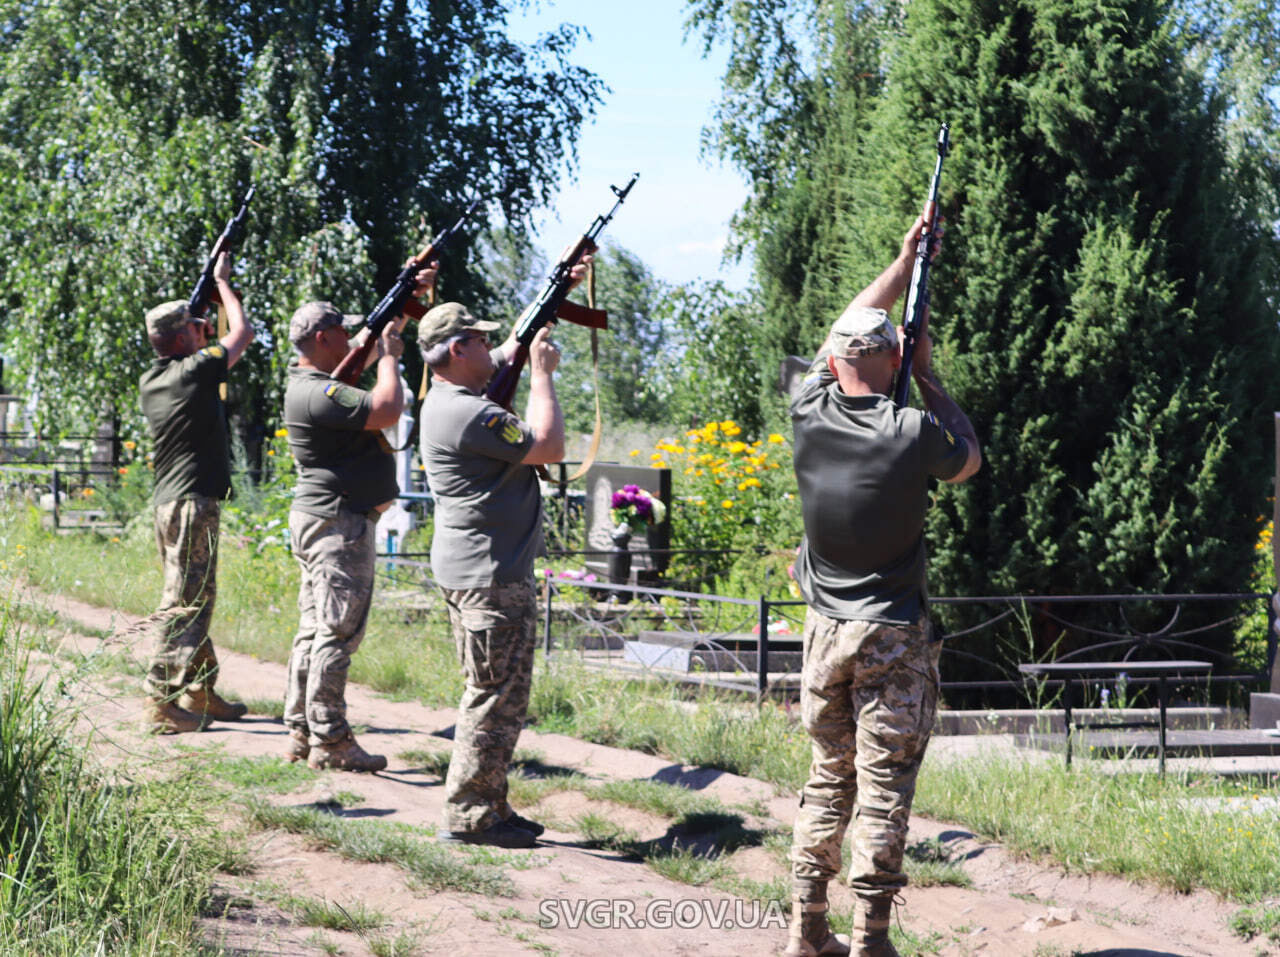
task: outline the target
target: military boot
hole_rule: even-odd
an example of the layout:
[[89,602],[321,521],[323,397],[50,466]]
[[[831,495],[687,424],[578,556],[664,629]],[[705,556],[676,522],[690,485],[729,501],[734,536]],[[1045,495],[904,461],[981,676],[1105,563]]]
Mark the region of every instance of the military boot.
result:
[[843,957],[850,954],[850,946],[846,937],[832,933],[827,920],[828,902],[807,902],[793,899],[793,908],[788,945],[782,957]]
[[306,761],[311,751],[308,733],[297,729],[291,729],[289,733],[289,742],[287,747],[286,756],[289,762]]
[[181,708],[169,698],[152,697],[144,704],[143,723],[149,732],[155,734],[172,734],[204,731],[209,721],[204,715],[196,714]]
[[195,690],[187,690],[179,699],[180,706],[193,713],[207,716],[209,720],[226,721],[237,721],[249,712],[247,706],[238,702],[233,703],[224,699],[211,688],[199,688]]
[[344,739],[311,747],[308,762],[309,767],[316,770],[328,768],[340,770],[376,772],[385,769],[387,762],[385,756],[369,754],[357,743],[352,735],[348,734]]
[[853,919],[852,941],[854,957],[900,957],[899,953],[889,940],[889,931],[894,898],[892,894],[865,897],[858,896]]

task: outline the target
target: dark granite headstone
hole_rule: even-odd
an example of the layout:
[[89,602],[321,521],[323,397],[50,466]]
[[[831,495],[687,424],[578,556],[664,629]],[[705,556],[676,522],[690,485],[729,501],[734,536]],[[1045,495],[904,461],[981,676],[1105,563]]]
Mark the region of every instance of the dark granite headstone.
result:
[[[612,494],[627,485],[635,485],[661,501],[666,508],[666,517],[662,523],[648,526],[645,535],[632,535],[629,545],[632,556],[632,573],[637,582],[654,581],[667,567],[669,558],[665,550],[670,549],[671,470],[606,463],[598,463],[589,470],[585,478],[585,517],[586,533],[585,550],[598,553],[587,555],[586,566],[602,578],[607,575],[608,557],[606,553],[614,547],[612,532],[614,525],[610,514]],[[652,554],[647,550],[663,550],[658,554]]]

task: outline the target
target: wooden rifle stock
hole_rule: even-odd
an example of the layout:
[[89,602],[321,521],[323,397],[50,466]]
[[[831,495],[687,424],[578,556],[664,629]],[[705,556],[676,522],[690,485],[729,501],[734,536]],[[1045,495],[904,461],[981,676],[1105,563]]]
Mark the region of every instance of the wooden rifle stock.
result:
[[364,324],[368,332],[363,342],[349,353],[332,373],[331,377],[348,385],[355,385],[367,363],[370,354],[387,324],[404,312],[417,320],[426,312],[412,295],[416,285],[416,273],[438,256],[481,200],[477,199],[472,201],[456,222],[437,236],[401,270],[392,286],[366,318]]
[[912,362],[917,344],[926,331],[929,295],[928,290],[929,272],[934,251],[938,214],[938,199],[943,162],[949,147],[949,125],[943,122],[938,135],[936,164],[922,215],[924,223],[917,245],[913,273],[905,306],[903,323],[904,337],[901,366],[893,389],[893,399],[898,407],[905,407],[909,398]]
[[251,184],[240,203],[236,213],[230,218],[212,248],[205,265],[188,301],[188,308],[192,318],[203,318],[211,301],[221,302],[213,276],[213,270],[218,256],[229,251],[239,241],[248,213],[248,208],[255,192],[255,186]]
[[515,352],[491,379],[485,391],[487,397],[511,411],[520,377],[529,355],[529,348],[536,334],[549,323],[559,319],[598,329],[607,329],[607,315],[604,310],[592,309],[566,300],[573,283],[572,270],[584,256],[597,250],[597,238],[617,212],[640,175],[636,172],[624,187],[610,186],[617,199],[609,213],[597,217],[587,231],[553,269],[546,287],[521,315],[517,322],[515,333],[517,347]]

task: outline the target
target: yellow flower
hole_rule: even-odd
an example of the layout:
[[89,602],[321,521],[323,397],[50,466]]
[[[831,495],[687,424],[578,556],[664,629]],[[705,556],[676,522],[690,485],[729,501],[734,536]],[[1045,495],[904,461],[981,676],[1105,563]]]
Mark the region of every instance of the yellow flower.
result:
[[740,441],[736,441],[728,444],[728,450],[730,453],[737,454],[745,451],[749,448],[746,443]]
[[268,449],[267,451],[267,455],[269,456],[273,456],[276,454],[274,449]]
[[720,429],[727,431],[731,429],[736,429],[737,427],[736,423],[732,420],[725,420],[719,423]]
[[118,543],[122,540],[117,536],[113,536],[111,540],[114,543]]
[[771,444],[781,444],[785,442],[784,438],[781,434],[773,433],[768,436],[768,442]]
[[123,443],[123,448],[129,451],[132,451],[136,449],[136,444],[133,440],[128,440]]
[[630,457],[637,457],[640,453],[640,449],[632,449],[629,454]]
[[739,490],[744,490],[753,487],[760,487],[761,484],[759,479],[753,477],[746,479],[738,485]]
[[274,434],[275,438],[283,438],[288,436],[287,428],[282,427],[276,430]]
[[733,508],[734,504],[733,500],[729,499],[724,499],[721,504],[723,509],[728,509]]
[[86,498],[91,497],[95,494],[95,490],[90,487],[82,490],[81,495]]
[[650,463],[651,467],[659,469],[667,467],[666,462],[659,457],[658,459],[654,460]]

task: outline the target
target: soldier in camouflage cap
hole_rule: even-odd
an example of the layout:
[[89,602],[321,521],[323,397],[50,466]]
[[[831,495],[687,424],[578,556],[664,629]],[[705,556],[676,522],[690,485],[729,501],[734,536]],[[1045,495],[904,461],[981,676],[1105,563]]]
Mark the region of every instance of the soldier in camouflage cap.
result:
[[[563,459],[566,433],[552,377],[560,355],[543,328],[528,349],[531,373],[528,412],[524,420],[483,395],[496,369],[516,352],[515,335],[493,350],[487,338],[499,325],[474,318],[460,303],[447,303],[432,308],[420,325],[420,344],[435,381],[422,406],[420,452],[436,507],[431,557],[433,575],[443,590],[465,684],[455,729],[454,746],[447,778],[440,840],[521,848],[533,846],[544,827],[515,813],[507,799],[507,773],[527,711],[534,655],[536,610],[532,563],[542,549],[540,485],[534,467]],[[589,255],[572,270],[576,282],[586,274]]]
[[847,879],[857,896],[852,942],[859,957],[894,957],[888,934],[893,894],[906,884],[902,856],[916,777],[932,727],[937,701],[939,644],[931,639],[927,613],[923,528],[930,478],[961,483],[977,471],[981,460],[975,431],[933,373],[928,336],[918,342],[912,372],[928,411],[897,407],[889,396],[901,361],[897,334],[886,312],[907,287],[923,220],[916,220],[894,262],[854,300],[836,322],[790,404],[795,436],[794,460],[806,534],[795,564],[796,580],[807,602],[801,696],[802,720],[812,739],[812,762],[795,823],[793,842],[793,919],[785,957],[849,954],[850,942],[830,932],[827,920],[827,884],[838,875],[845,832],[852,820],[852,861]]
[[[398,363],[404,347],[399,335],[407,319],[404,315],[386,325],[376,347],[376,383],[367,391],[331,378],[354,344],[345,326],[360,317],[345,316],[329,302],[310,302],[298,308],[291,318],[289,335],[299,355],[289,366],[283,418],[298,473],[289,519],[292,552],[300,567],[299,622],[289,658],[284,720],[291,733],[286,755],[290,761],[307,760],[312,768],[372,772],[386,768],[386,757],[366,752],[356,741],[346,715],[345,686],[350,663],[364,636],[374,586],[375,528],[379,516],[399,494],[393,458],[379,432],[399,422],[405,401]],[[438,262],[418,272],[415,295],[428,295],[433,287]]]
[[247,710],[244,705],[223,700],[214,689],[218,665],[208,630],[216,594],[216,570],[220,504],[230,493],[229,441],[220,387],[254,337],[240,302],[229,283],[231,262],[224,252],[215,262],[214,279],[227,316],[228,333],[212,343],[210,324],[192,317],[186,301],[171,301],[149,310],[145,318],[149,339],[157,358],[140,379],[140,403],[154,442],[154,526],[164,569],[164,587],[160,608],[146,621],[156,643],[145,682],[148,696],[144,719],[152,732],[173,733],[201,730],[209,720],[238,720]]

